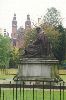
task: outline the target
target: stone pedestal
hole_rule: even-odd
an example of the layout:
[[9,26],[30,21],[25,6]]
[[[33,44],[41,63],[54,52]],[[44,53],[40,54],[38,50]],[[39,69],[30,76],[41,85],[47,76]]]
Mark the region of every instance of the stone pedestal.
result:
[[55,77],[56,79],[57,74],[58,76],[58,71],[57,64],[59,63],[58,60],[51,60],[40,58],[22,58],[24,59],[20,59],[20,61],[18,65],[18,75],[17,73],[18,80],[45,80],[49,79],[50,80],[51,79],[52,81]]

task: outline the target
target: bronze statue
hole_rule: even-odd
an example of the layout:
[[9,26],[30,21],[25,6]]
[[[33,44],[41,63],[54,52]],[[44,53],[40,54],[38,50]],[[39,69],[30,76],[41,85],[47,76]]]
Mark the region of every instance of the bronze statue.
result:
[[37,27],[36,29],[37,33],[37,37],[35,41],[34,42],[30,41],[33,42],[29,44],[27,48],[25,48],[24,52],[25,50],[25,52],[23,56],[26,57],[44,57],[52,55],[51,54],[51,46],[47,36],[42,30],[40,27]]

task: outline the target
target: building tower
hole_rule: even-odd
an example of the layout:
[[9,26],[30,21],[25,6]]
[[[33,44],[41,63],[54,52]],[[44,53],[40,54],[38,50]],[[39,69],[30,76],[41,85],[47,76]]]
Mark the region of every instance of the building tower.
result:
[[15,13],[12,21],[12,35],[11,33],[12,41],[12,45],[15,46],[16,46],[17,33],[17,24],[16,15]]
[[25,23],[25,28],[26,30],[31,29],[31,25],[30,16],[28,13],[27,17],[27,21]]

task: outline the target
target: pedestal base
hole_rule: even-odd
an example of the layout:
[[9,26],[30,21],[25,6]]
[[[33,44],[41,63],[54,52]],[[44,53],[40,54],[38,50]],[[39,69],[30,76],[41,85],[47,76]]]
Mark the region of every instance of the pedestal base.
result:
[[58,76],[58,71],[57,64],[60,62],[57,60],[46,60],[42,58],[23,58],[22,60],[21,58],[18,66],[18,70],[17,79],[20,80],[48,80],[46,79],[51,80],[57,77],[55,76]]

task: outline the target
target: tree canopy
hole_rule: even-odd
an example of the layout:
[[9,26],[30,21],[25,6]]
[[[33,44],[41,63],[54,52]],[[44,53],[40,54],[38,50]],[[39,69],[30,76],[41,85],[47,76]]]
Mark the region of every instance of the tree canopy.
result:
[[10,51],[10,38],[6,36],[4,38],[1,34],[0,37],[0,67],[7,67],[9,64]]
[[34,41],[36,37],[36,29],[34,28],[30,30],[25,32],[25,47],[32,41]]
[[9,67],[11,67],[16,68],[17,66],[18,59],[19,57],[19,53],[18,48],[14,47],[12,48],[11,48],[10,52],[10,56]]
[[44,23],[52,26],[58,26],[58,25],[62,24],[62,19],[60,13],[56,8],[52,7],[48,9],[47,8],[47,12],[44,17]]
[[56,38],[54,42],[53,49],[54,55],[55,55],[58,60],[59,58],[59,61],[61,61],[65,59],[66,47],[66,32],[64,28],[60,25],[55,29],[59,32],[59,35],[56,41]]

